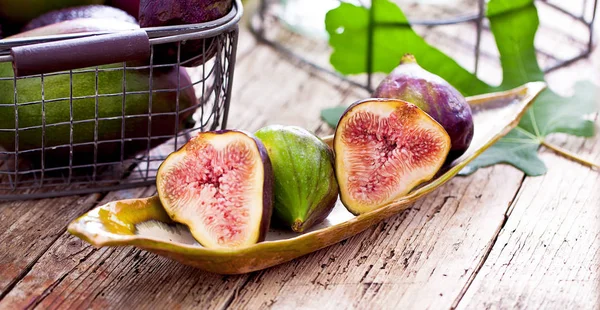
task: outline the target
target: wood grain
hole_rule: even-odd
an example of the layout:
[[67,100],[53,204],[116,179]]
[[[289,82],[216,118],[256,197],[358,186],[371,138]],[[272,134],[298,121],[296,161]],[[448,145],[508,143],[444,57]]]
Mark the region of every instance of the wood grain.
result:
[[[218,308],[227,306],[237,292],[250,276],[220,276],[203,272],[135,248],[106,248],[96,249],[66,233],[55,242],[31,269],[29,273],[0,302],[0,308],[6,307],[77,308],[127,308],[134,307],[169,308],[183,305],[187,307]],[[321,107],[342,104],[353,93],[345,83],[329,84],[288,62],[266,46],[258,46],[251,55],[238,64],[234,98],[242,98],[233,101],[229,126],[253,131],[270,122],[292,123],[310,128],[319,126],[318,115]],[[124,198],[149,196],[156,191],[153,187],[111,192],[101,203]],[[272,78],[255,74],[260,69],[268,70],[274,74],[288,74],[290,79],[273,82]],[[290,88],[282,91],[285,86]]]
[[254,309],[267,306],[280,309],[297,308],[357,308],[361,309],[380,308],[394,308],[398,305],[415,309],[448,307],[479,266],[486,255],[493,239],[504,221],[506,212],[521,182],[522,173],[504,165],[479,171],[471,177],[454,179],[416,204],[409,210],[340,244],[254,275],[231,305],[233,309],[242,308]]
[[[596,309],[600,302],[600,173],[558,156],[547,149],[540,155],[549,168],[545,176],[526,179],[510,212],[510,216],[487,260],[466,294],[458,304],[458,308],[484,308],[505,309],[522,308],[530,304],[542,309]],[[558,136],[551,139],[554,143],[600,163],[600,137],[588,140]]]
[[75,196],[52,199],[17,201],[0,203],[0,298],[5,295],[18,279],[24,275],[44,252],[66,231],[66,225],[82,213],[94,206],[99,196],[95,194],[86,196]]
[[[0,309],[29,308],[204,308],[320,308],[394,309],[399,308],[523,308],[527,306],[542,308],[597,308],[600,303],[600,221],[599,173],[565,160],[546,150],[541,155],[551,169],[545,177],[523,179],[522,173],[503,165],[481,170],[469,178],[456,178],[406,211],[344,242],[293,261],[264,271],[242,276],[222,276],[205,273],[135,248],[95,248],[64,232],[67,222],[97,203],[97,195],[0,204]],[[318,119],[321,108],[347,104],[369,95],[338,80],[314,74],[256,41],[241,27],[240,41],[228,127],[254,130],[267,124],[278,123],[300,125],[324,135],[332,131]],[[552,86],[566,94],[571,85],[564,82],[589,77],[600,83],[592,68],[600,68],[597,50],[591,61],[582,61],[558,74],[548,76]],[[464,28],[431,32],[427,40],[456,56],[460,63],[470,68],[469,55],[456,46],[455,38],[465,37]],[[551,141],[600,162],[600,142],[557,136]],[[485,81],[500,82],[494,51],[479,65]],[[151,195],[154,187],[108,193],[102,201]],[[306,56],[326,64],[328,52],[301,41]],[[483,37],[484,43],[494,44],[490,37]],[[280,38],[297,43],[298,37]]]
[[[189,305],[216,306],[226,302],[235,287],[239,286],[244,277],[233,278],[207,274],[144,251],[131,247],[97,249],[71,235],[64,232],[32,268],[30,272],[0,301],[0,309],[11,308],[28,308],[39,307],[44,309],[83,308],[105,309],[119,305],[152,307],[154,305]],[[156,191],[151,187],[114,192],[110,193],[101,203],[119,199],[148,196]]]
[[321,125],[320,112],[322,108],[343,104],[348,105],[366,93],[355,90],[340,80],[312,74],[281,56],[267,46],[259,45],[254,51],[251,57],[241,62],[236,68],[235,83],[233,89],[230,117],[228,123],[229,127],[250,130],[255,130],[266,125],[273,124],[299,125],[311,129],[316,128]]

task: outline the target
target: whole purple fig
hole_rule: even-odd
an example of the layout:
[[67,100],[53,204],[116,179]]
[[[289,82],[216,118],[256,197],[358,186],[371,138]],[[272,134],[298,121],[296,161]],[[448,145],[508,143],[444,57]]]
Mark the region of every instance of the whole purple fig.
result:
[[[202,23],[212,21],[227,15],[230,11],[233,4],[233,0],[140,0],[138,20],[141,27],[153,27],[179,25]],[[183,67],[194,67],[202,64],[217,53],[217,40],[211,37],[203,39],[187,40],[181,42],[180,49],[180,62]],[[176,63],[177,59],[178,47],[177,43],[169,43],[154,45],[154,63],[161,64]]]
[[403,100],[414,104],[431,116],[446,130],[451,140],[451,150],[447,160],[458,159],[468,148],[474,135],[474,127],[471,109],[463,95],[445,80],[438,76],[427,71],[418,65],[414,56],[410,54],[405,54],[402,59],[399,66],[394,69],[381,83],[373,93],[373,97],[380,98],[390,98]]

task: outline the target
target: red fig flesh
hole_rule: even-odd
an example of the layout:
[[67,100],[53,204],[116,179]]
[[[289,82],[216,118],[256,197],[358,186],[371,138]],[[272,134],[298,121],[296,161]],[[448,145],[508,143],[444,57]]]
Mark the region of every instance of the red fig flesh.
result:
[[380,98],[390,98],[403,100],[414,104],[431,116],[444,127],[451,139],[452,143],[449,159],[452,160],[459,157],[468,149],[474,134],[474,128],[471,109],[463,95],[444,79],[425,70],[418,65],[413,55],[408,54],[403,57],[399,66],[388,76],[384,79],[374,92],[373,97]]
[[360,214],[376,209],[406,194],[419,184],[432,178],[442,166],[450,149],[450,138],[442,126],[416,106],[408,102],[391,99],[369,99],[356,103],[347,109],[337,126],[334,141],[336,175],[339,184],[341,200],[351,213]]
[[180,149],[169,156],[160,167],[157,176],[157,191],[164,208],[173,220],[187,225],[195,239],[204,246],[212,248],[239,248],[263,241],[268,228],[272,210],[272,172],[270,160],[262,143],[252,135],[238,131],[201,132]]

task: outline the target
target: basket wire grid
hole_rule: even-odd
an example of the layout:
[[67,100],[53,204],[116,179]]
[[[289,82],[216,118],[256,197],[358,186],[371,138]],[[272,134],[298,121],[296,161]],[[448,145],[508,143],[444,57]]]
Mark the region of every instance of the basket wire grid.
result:
[[[287,24],[282,20],[281,13],[280,0],[261,0],[259,7],[250,24],[250,30],[260,42],[271,46],[285,55],[315,70],[334,76],[369,92],[373,92],[373,82],[375,73],[372,69],[373,41],[373,35],[376,28],[381,27],[394,27],[421,26],[429,29],[451,25],[466,25],[470,24],[475,26],[475,35],[473,47],[473,73],[477,75],[479,70],[482,53],[482,34],[490,31],[489,27],[485,22],[486,0],[476,0],[476,13],[437,19],[409,19],[408,23],[375,22],[372,7],[376,2],[370,1],[358,1],[360,5],[370,9],[368,29],[366,60],[366,75],[363,82],[355,77],[343,75],[332,69],[330,65],[318,62],[303,56],[303,51],[299,51],[289,44],[279,42],[277,38],[272,36],[270,30],[274,28],[273,23],[280,25]],[[564,67],[590,55],[594,46],[594,25],[597,8],[598,0],[582,0],[582,10],[578,13],[563,8],[558,0],[536,0],[536,2],[569,17],[575,22],[583,26],[587,32],[585,41],[571,37],[571,41],[582,47],[576,54],[562,58],[547,51],[535,48],[539,54],[550,59],[552,63],[542,69],[546,73]],[[357,1],[347,0],[336,0],[340,3],[347,2],[354,3]]]
[[[126,62],[18,77],[0,75],[0,93],[8,88],[14,92],[11,103],[0,102],[0,113],[11,111],[15,124],[0,123],[0,140],[5,139],[0,150],[0,200],[40,198],[122,189],[153,184],[159,166],[168,154],[178,149],[197,132],[226,128],[238,36],[238,22],[243,11],[239,0],[228,15],[213,22],[191,25],[145,28],[150,42],[150,60],[144,63]],[[38,38],[15,41],[0,41],[0,66],[9,66],[12,59],[8,54],[10,47],[103,34],[98,32],[60,36],[56,38]],[[182,50],[194,41],[201,42],[201,53],[182,60]],[[157,53],[168,46],[176,51],[173,61],[157,61]],[[40,115],[41,123],[32,125],[25,109]],[[196,67],[183,67],[200,59],[202,63]],[[52,118],[56,111],[62,111],[62,117]],[[138,108],[130,109],[133,103],[138,103]],[[197,102],[189,98],[192,93]],[[37,94],[31,95],[32,88]],[[120,83],[114,82],[117,77]]]

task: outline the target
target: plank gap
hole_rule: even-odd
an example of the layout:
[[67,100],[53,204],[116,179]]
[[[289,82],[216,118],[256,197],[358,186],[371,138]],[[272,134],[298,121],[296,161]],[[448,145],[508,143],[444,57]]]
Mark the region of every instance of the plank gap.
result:
[[505,226],[508,220],[508,218],[522,187],[527,176],[524,174],[520,182],[517,190],[513,196],[508,204],[506,209],[504,218],[501,224],[496,231],[494,235],[492,240],[489,242],[484,254],[465,284],[461,290],[459,294],[451,306],[451,309],[456,309],[464,296],[469,289],[475,279],[480,271],[487,260],[491,252],[499,237],[500,233]]
[[241,290],[249,283],[251,278],[253,278],[253,274],[247,274],[245,278],[238,286],[234,288],[232,293],[228,296],[220,310],[224,310],[229,309],[231,305],[235,299],[238,295],[240,290]]

